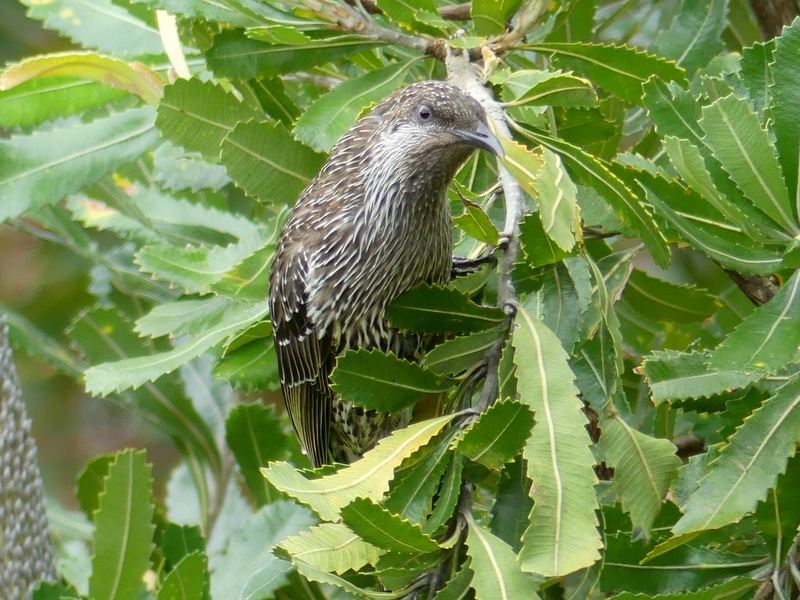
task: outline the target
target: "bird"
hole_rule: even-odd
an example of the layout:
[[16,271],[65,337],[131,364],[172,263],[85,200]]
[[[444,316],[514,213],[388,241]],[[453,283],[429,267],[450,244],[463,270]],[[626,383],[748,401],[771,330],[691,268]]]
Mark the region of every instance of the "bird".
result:
[[447,189],[461,165],[478,148],[503,157],[503,147],[488,125],[485,111],[475,99],[448,82],[430,80],[414,83],[395,91],[354,124],[336,143],[321,169],[301,194],[278,238],[269,280],[269,303],[275,350],[284,401],[298,439],[314,467],[334,463],[352,463],[397,427],[407,425],[409,414],[392,414],[355,406],[332,391],[330,377],[338,356],[350,349],[376,349],[415,361],[420,358],[425,342],[423,336],[398,332],[385,319],[386,308],[400,294],[420,283],[445,285],[451,279],[453,234]]

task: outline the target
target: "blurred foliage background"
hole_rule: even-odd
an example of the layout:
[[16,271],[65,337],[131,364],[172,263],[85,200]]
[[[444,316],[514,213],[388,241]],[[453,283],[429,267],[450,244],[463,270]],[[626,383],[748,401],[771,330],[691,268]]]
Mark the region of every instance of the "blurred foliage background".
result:
[[[88,396],[78,383],[57,371],[45,362],[18,351],[15,356],[24,396],[39,449],[39,458],[46,490],[66,507],[77,508],[74,486],[77,474],[92,457],[128,447],[148,447],[148,459],[153,463],[156,488],[162,487],[169,471],[179,458],[174,446],[166,435],[143,420],[135,417],[113,402]],[[88,261],[55,245],[49,245],[6,224],[0,224],[0,303],[34,320],[49,335],[62,342],[66,341],[64,331],[77,310],[92,302],[87,290]],[[73,45],[53,32],[43,29],[40,22],[25,17],[26,8],[16,0],[0,0],[0,67],[28,56],[71,49]],[[0,138],[8,135],[0,127]]]

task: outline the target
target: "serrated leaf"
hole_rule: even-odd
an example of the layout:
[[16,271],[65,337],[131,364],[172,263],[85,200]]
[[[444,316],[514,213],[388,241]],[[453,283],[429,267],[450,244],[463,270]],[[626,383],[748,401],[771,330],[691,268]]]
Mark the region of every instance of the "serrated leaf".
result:
[[422,364],[433,371],[444,374],[458,374],[474,365],[481,360],[488,350],[506,334],[500,329],[493,329],[485,331],[473,333],[467,336],[461,336],[448,340],[432,349],[424,356]]
[[755,113],[751,112],[746,101],[731,95],[720,99],[702,109],[703,116],[699,123],[705,133],[703,140],[711,149],[714,155],[745,196],[761,211],[794,236],[800,233],[796,218],[792,210],[780,166],[766,132],[761,126]]
[[476,600],[512,600],[524,598],[539,598],[536,587],[529,576],[523,573],[510,546],[476,523],[471,513],[467,513],[468,532],[467,537],[467,554],[472,559],[470,567],[475,574],[472,583]]
[[529,436],[534,422],[534,416],[528,406],[512,400],[502,400],[495,403],[479,416],[460,437],[457,446],[458,451],[472,460],[492,469],[498,469],[511,460],[519,453]]
[[351,569],[357,571],[367,564],[375,564],[382,553],[380,549],[364,540],[345,524],[339,523],[323,523],[286,539],[280,546],[291,555],[292,559],[304,562],[320,570],[342,574]]
[[295,120],[300,116],[301,112],[291,97],[287,94],[283,81],[277,77],[270,78],[261,78],[250,82],[250,86],[253,90],[264,112],[287,127],[291,127]]
[[673,81],[685,86],[687,83],[684,71],[673,63],[649,53],[626,46],[599,45],[584,43],[539,43],[520,46],[520,48],[549,54],[556,63],[562,63],[582,74],[608,92],[632,104],[642,104],[641,85],[650,77],[655,75],[664,82]]
[[443,30],[449,29],[448,25],[439,15],[433,0],[377,0],[376,4],[387,15],[389,19],[405,29],[434,36],[441,36]]
[[358,498],[341,509],[341,518],[347,525],[365,541],[390,552],[412,554],[434,552],[440,550],[440,545],[422,531],[421,527],[403,519],[398,515],[392,513],[371,500],[366,498]]
[[543,226],[549,237],[558,244],[561,249],[567,252],[571,251],[581,236],[581,224],[577,202],[577,189],[566,172],[559,156],[545,147],[542,155],[543,163],[542,168],[537,177],[533,182],[533,186],[536,191],[536,197]]
[[634,269],[627,281],[624,294],[624,298],[636,309],[645,315],[663,321],[669,321],[687,323],[701,321],[709,317],[720,308],[716,297],[693,286],[676,284],[653,277],[642,271]]
[[479,241],[492,246],[498,245],[499,241],[499,232],[480,206],[466,199],[461,199],[466,209],[465,213],[453,219],[454,224],[464,231],[469,235]]
[[154,71],[139,63],[128,64],[121,60],[88,52],[68,52],[32,57],[6,69],[0,77],[0,91],[5,91],[32,79],[40,77],[48,77],[67,76],[96,81],[138,95],[148,104],[156,105],[161,97],[164,81]]
[[225,298],[211,296],[202,298],[193,298],[183,297],[174,301],[156,305],[150,312],[137,320],[134,331],[140,335],[154,338],[166,335],[177,337],[201,333],[211,326],[218,324],[229,310],[237,304]]
[[228,381],[234,388],[248,391],[268,389],[277,390],[280,383],[277,360],[274,345],[267,340],[261,339],[226,352],[214,368],[213,377]]
[[273,45],[249,38],[241,30],[228,30],[214,37],[213,45],[207,52],[208,67],[219,77],[226,77],[234,79],[250,79],[263,76],[274,76],[286,73],[302,71],[315,66],[325,64],[356,53],[384,45],[384,42],[372,41],[360,36],[331,33],[326,31],[314,32],[315,36],[302,45]]
[[426,533],[433,535],[449,522],[457,505],[460,494],[462,483],[463,459],[456,453],[452,451],[450,463],[443,476],[439,490],[433,509],[428,516],[423,528]]
[[104,51],[121,57],[142,57],[148,55],[163,55],[163,47],[159,32],[152,22],[146,22],[111,0],[94,0],[90,3],[79,0],[61,0],[58,2],[30,3],[29,16],[43,21],[46,28],[55,30],[79,45]]
[[339,521],[341,509],[355,499],[360,497],[378,500],[389,488],[389,483],[395,470],[403,460],[424,445],[444,427],[454,417],[447,416],[412,424],[403,429],[397,430],[382,440],[359,460],[334,474],[318,479],[308,480],[287,463],[273,463],[261,471],[275,487],[309,506],[319,514],[322,519],[329,521]]
[[597,105],[598,99],[595,91],[590,81],[570,74],[564,74],[559,71],[514,71],[509,78],[503,81],[503,99],[513,105],[531,106],[591,107]]
[[209,580],[207,562],[207,558],[204,553],[196,552],[184,557],[167,575],[164,579],[158,594],[158,600],[203,600],[207,597],[209,586]]
[[664,269],[668,266],[670,259],[670,250],[663,235],[649,211],[633,192],[615,173],[613,165],[608,165],[596,157],[571,144],[565,142],[557,138],[527,130],[526,135],[533,140],[558,153],[576,180],[580,183],[593,187],[598,194],[607,201],[626,225],[630,226],[646,245],[655,262]]
[[534,268],[556,263],[569,255],[555,244],[545,231],[538,213],[531,213],[525,217],[520,225],[520,236],[521,248],[527,265]]
[[258,506],[270,503],[275,493],[259,470],[270,461],[282,459],[285,455],[285,434],[283,425],[276,415],[274,406],[265,406],[260,403],[240,404],[233,408],[225,421],[225,439],[235,458],[241,473]]
[[749,416],[730,438],[701,480],[697,489],[682,508],[684,515],[673,528],[673,534],[679,535],[689,532],[722,527],[741,518],[766,497],[767,490],[775,486],[778,476],[785,471],[787,460],[794,453],[800,428],[800,377],[795,376]]
[[785,472],[779,476],[776,486],[770,490],[765,501],[760,502],[755,512],[755,517],[758,524],[759,534],[764,538],[774,564],[782,564],[790,550],[793,541],[796,536],[800,517],[800,454],[796,453],[789,460]]
[[248,122],[238,124],[235,128],[222,142],[221,161],[225,166],[229,175],[247,194],[269,204],[292,204],[322,166],[325,157],[293,139],[290,133],[279,123]]
[[609,597],[609,600],[735,600],[754,590],[760,584],[756,580],[743,577],[739,577],[724,583],[707,587],[694,591],[660,594],[656,595],[625,592]]
[[257,512],[248,516],[240,528],[231,534],[225,551],[212,562],[211,585],[211,597],[215,600],[240,600],[244,598],[257,598],[271,597],[275,590],[286,583],[286,576],[292,565],[273,554],[273,549],[290,536],[298,534],[316,524],[313,515],[306,509],[288,501],[278,501],[264,506]]
[[388,592],[370,592],[357,586],[346,579],[342,578],[320,569],[302,560],[297,560],[294,563],[299,573],[309,580],[336,587],[351,595],[343,596],[348,599],[353,597],[363,599],[380,599],[391,600],[396,596],[392,593]]
[[[148,420],[155,423],[175,440],[183,456],[203,457],[214,469],[219,466],[219,454],[209,427],[197,411],[176,378],[166,378],[156,384],[147,384],[138,390],[126,392],[119,397],[125,405]],[[122,359],[142,353],[147,343],[132,332],[132,324],[119,315],[114,309],[97,308],[82,314],[71,325],[67,332],[72,343],[93,363],[116,358]]]
[[315,100],[301,115],[295,123],[294,135],[297,140],[320,152],[329,152],[336,142],[353,124],[363,109],[387,96],[402,84],[415,60],[394,63],[380,69],[372,70],[361,76],[352,78],[338,85]]
[[135,388],[172,371],[209,350],[230,335],[263,318],[268,312],[268,303],[253,305],[239,305],[231,309],[225,316],[225,320],[194,339],[184,343],[172,350],[158,354],[127,359],[115,362],[107,362],[92,367],[85,372],[86,390],[97,395],[106,395],[112,392]]
[[214,293],[240,301],[258,302],[264,298],[265,292],[269,286],[269,275],[270,267],[273,261],[275,245],[271,239],[262,247],[254,252],[221,277],[218,281],[210,286],[210,290]]
[[421,284],[398,296],[389,306],[386,313],[387,318],[393,326],[403,330],[428,333],[468,333],[488,329],[502,322],[506,317],[505,313],[497,308],[481,306],[474,303],[464,294],[457,289]]
[[109,466],[94,518],[95,526],[93,545],[92,574],[89,581],[89,593],[95,598],[135,597],[144,586],[142,579],[149,566],[149,559],[154,546],[153,537],[156,527],[152,524],[153,510],[151,465],[147,464],[144,451],[127,450],[117,454]]
[[776,139],[775,145],[779,156],[789,195],[799,205],[795,207],[800,212],[800,202],[797,202],[798,194],[798,160],[800,156],[797,141],[800,137],[800,70],[796,51],[800,38],[800,23],[795,19],[791,26],[784,28],[781,36],[775,39],[774,61],[770,66],[772,78],[769,90],[772,96],[771,113],[774,120],[773,127]]
[[0,141],[0,222],[17,217],[24,213],[56,202],[66,195],[98,180],[104,175],[137,158],[155,146],[158,138],[154,125],[155,111],[150,107],[141,107],[119,113],[87,123],[73,124],[67,128],[58,128]]
[[713,369],[757,373],[773,373],[794,359],[800,347],[800,271],[796,271],[769,302],[759,307],[751,314],[710,354],[709,364]]
[[692,352],[655,351],[642,361],[642,371],[648,382],[654,403],[658,404],[690,398],[701,398],[730,392],[734,389],[746,387],[760,376],[740,373],[730,369],[720,371],[709,369],[707,365],[708,353]]
[[711,0],[702,2],[682,2],[669,28],[658,33],[652,48],[658,54],[668,59],[675,60],[676,64],[686,70],[687,77],[691,77],[697,70],[707,66],[709,57],[716,56],[723,47],[722,36],[727,24],[728,0]]
[[234,128],[237,123],[261,118],[261,114],[252,107],[240,101],[231,93],[211,82],[204,82],[198,79],[180,79],[164,88],[164,95],[159,105],[156,125],[166,139],[191,151],[198,151],[207,159],[215,162],[219,159],[221,142]]
[[650,538],[653,522],[658,514],[670,483],[677,473],[677,469],[682,463],[676,454],[677,448],[668,440],[651,437],[629,426],[614,407],[609,404],[600,419],[601,436],[599,446],[605,457],[606,464],[614,470],[614,481],[618,497],[625,511],[629,513],[634,527],[639,527],[647,538]]
[[508,544],[514,552],[518,552],[522,544],[522,536],[528,524],[528,517],[533,506],[533,501],[530,496],[531,482],[527,475],[527,469],[523,456],[519,453],[512,463],[507,465],[500,474],[493,505],[491,511],[492,515],[491,528],[492,532]]
[[81,509],[86,516],[91,520],[93,519],[93,513],[97,510],[104,485],[110,466],[115,459],[115,455],[107,454],[94,457],[82,470],[79,474],[76,483],[76,496]]
[[[421,523],[430,515],[432,502],[440,487],[440,481],[445,470],[452,461],[452,442],[458,431],[454,428],[431,440],[426,447],[420,449],[419,454],[426,454],[423,458],[417,459],[416,455],[409,458],[406,464],[396,471],[391,491],[382,504],[386,509],[415,524]],[[427,522],[423,529],[428,533]]]
[[410,405],[426,395],[443,392],[453,386],[454,380],[423,367],[416,363],[396,357],[394,354],[385,354],[377,350],[347,350],[344,355],[338,357],[336,366],[331,374],[332,388],[339,394],[356,405],[385,412],[397,412]]
[[536,419],[532,435],[523,451],[528,464],[528,475],[533,482],[532,496],[535,502],[530,518],[530,525],[523,535],[523,546],[518,557],[524,570],[550,576],[562,575],[593,564],[598,558],[602,544],[597,531],[596,500],[593,488],[595,477],[592,467],[594,460],[589,449],[590,440],[584,426],[585,420],[572,373],[567,364],[567,356],[556,336],[522,307],[518,307],[516,323],[512,339],[520,400],[533,408]]

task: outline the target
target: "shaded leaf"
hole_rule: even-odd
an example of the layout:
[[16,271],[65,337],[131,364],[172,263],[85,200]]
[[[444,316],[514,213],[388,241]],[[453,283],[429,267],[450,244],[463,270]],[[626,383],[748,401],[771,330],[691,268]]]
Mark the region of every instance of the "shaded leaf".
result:
[[512,400],[503,400],[493,404],[483,413],[461,434],[457,447],[458,451],[472,460],[492,469],[498,469],[518,455],[530,434],[533,423],[533,414],[528,406]]
[[411,554],[433,552],[440,550],[440,546],[418,526],[389,511],[367,498],[357,498],[341,510],[341,517],[346,524],[365,541],[390,552]]
[[357,571],[367,564],[375,564],[382,551],[363,539],[345,524],[339,523],[322,523],[287,539],[281,543],[281,547],[291,555],[292,559],[305,562],[320,570],[342,574],[351,569]]

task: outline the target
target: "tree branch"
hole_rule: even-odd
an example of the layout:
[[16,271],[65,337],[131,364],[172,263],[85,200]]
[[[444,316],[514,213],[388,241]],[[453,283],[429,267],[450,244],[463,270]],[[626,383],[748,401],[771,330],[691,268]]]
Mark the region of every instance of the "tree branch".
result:
[[[524,198],[521,186],[502,164],[498,162],[499,181],[503,192],[506,211],[504,229],[505,246],[499,266],[500,278],[497,295],[498,306],[513,314],[517,299],[512,281],[511,272],[519,257],[519,225],[524,213]],[[505,114],[502,107],[492,96],[490,92],[481,82],[466,53],[458,54],[451,52],[445,58],[449,81],[476,99],[484,109],[490,122],[498,136],[510,139],[511,135],[505,119]],[[505,341],[505,335],[486,354],[486,378],[476,410],[483,411],[497,399],[499,391],[497,372]]]

